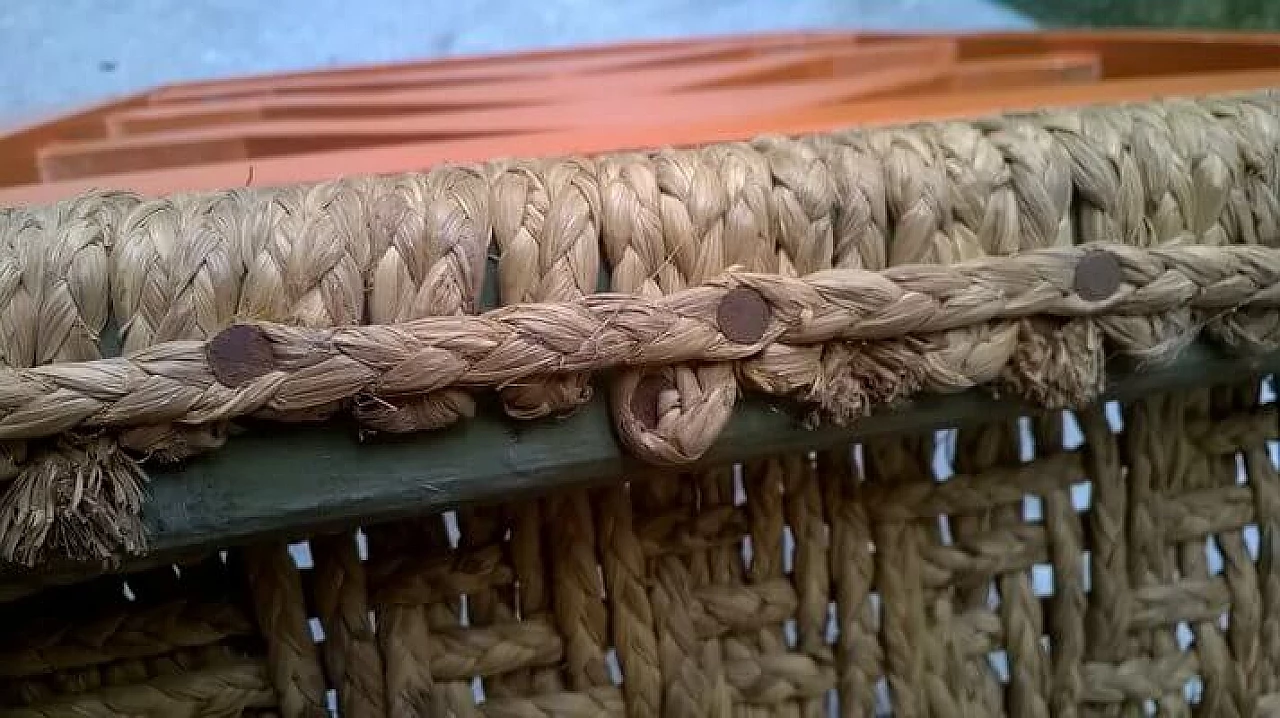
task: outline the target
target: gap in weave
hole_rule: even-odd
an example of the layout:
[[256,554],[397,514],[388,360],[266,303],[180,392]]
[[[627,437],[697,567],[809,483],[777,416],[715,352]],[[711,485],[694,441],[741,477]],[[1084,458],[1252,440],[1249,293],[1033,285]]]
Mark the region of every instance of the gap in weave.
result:
[[958,432],[954,429],[943,429],[935,432],[935,448],[932,465],[935,480],[941,483],[949,480],[955,474],[952,459],[955,455]]
[[942,514],[937,517],[939,543],[943,546],[950,546],[954,545],[954,537],[951,526],[951,517],[945,514]]
[[1069,410],[1061,412],[1063,433],[1061,448],[1067,451],[1074,451],[1083,447],[1085,442],[1083,434],[1077,417],[1075,413]]
[[789,524],[784,524],[783,529],[782,564],[784,574],[792,577],[794,570],[794,565],[795,543],[794,534]]
[[883,718],[893,715],[893,703],[890,688],[886,677],[882,676],[877,679],[875,686],[875,707],[877,718]]
[[1105,416],[1108,424],[1113,434],[1120,435],[1124,430],[1123,410],[1119,402],[1112,400],[1105,403],[1104,408]]
[[620,663],[615,646],[611,646],[606,651],[605,658],[610,680],[613,686],[618,687],[623,686],[623,677]]
[[459,547],[461,535],[456,511],[446,511],[440,517],[444,521],[448,538],[450,544],[450,548],[455,550]]
[[1072,484],[1070,492],[1073,510],[1079,514],[1086,514],[1091,510],[1092,502],[1093,484],[1089,481],[1084,481]]
[[784,637],[786,645],[789,649],[795,649],[798,645],[798,623],[794,617],[788,617],[783,624]]
[[1255,523],[1245,524],[1242,530],[1242,535],[1249,558],[1256,563],[1259,560],[1260,538],[1259,526]]
[[1208,569],[1211,576],[1217,576],[1221,575],[1224,569],[1224,559],[1217,536],[1211,535],[1205,538],[1205,551],[1208,564]]
[[987,660],[989,665],[1002,685],[1008,685],[1010,679],[1008,654],[1005,649],[1001,648],[987,653]]
[[308,541],[302,541],[288,545],[288,549],[296,567],[300,570],[308,570],[314,567],[310,545]]
[[1202,702],[1202,698],[1204,689],[1204,682],[1201,676],[1197,675],[1193,675],[1188,680],[1184,689],[1184,696],[1187,701],[1193,705],[1198,705]]
[[1042,500],[1039,496],[1028,494],[1023,497],[1022,502],[1022,514],[1023,520],[1029,523],[1035,524],[1043,522],[1043,515]]
[[1034,595],[1041,598],[1052,597],[1055,593],[1055,581],[1054,568],[1051,564],[1045,563],[1033,564],[1031,570],[1032,586]]
[[1091,579],[1093,575],[1092,568],[1092,550],[1086,549],[1081,551],[1081,572],[1082,590],[1087,594],[1091,593],[1092,586]]
[[1036,457],[1036,443],[1033,435],[1031,418],[1026,416],[1022,416],[1017,419],[1017,423],[1019,435],[1019,459],[1023,462],[1032,462]]
[[732,468],[733,500],[733,506],[738,507],[744,506],[747,502],[747,498],[743,476],[744,469],[742,463],[735,463]]
[[369,557],[368,538],[363,528],[358,528],[355,533],[355,538],[357,549],[358,559],[362,562],[367,562]]

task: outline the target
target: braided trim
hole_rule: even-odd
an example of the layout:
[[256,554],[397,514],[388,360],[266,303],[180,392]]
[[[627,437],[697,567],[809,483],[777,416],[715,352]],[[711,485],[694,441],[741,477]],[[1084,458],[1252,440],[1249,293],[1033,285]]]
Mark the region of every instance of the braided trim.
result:
[[141,658],[165,654],[181,648],[189,648],[215,644],[229,637],[250,634],[253,627],[248,617],[235,606],[227,603],[210,603],[183,599],[140,610],[132,607],[89,622],[51,626],[39,632],[21,635],[13,641],[14,645],[0,652],[0,676],[11,678],[37,675],[131,658]]
[[[504,303],[573,300],[595,292],[600,261],[598,220],[601,202],[592,165],[583,159],[533,165],[514,165],[499,172],[493,186],[494,235],[499,249],[499,289]],[[505,386],[500,393],[507,413],[516,418],[529,419],[569,412],[589,400],[592,394],[587,374],[535,383]]]
[[[0,439],[35,438],[79,427],[116,427],[156,421],[204,422],[229,419],[266,409],[276,412],[307,411],[368,390],[404,395],[456,386],[500,385],[538,375],[626,367],[664,365],[693,360],[725,362],[749,357],[774,341],[799,345],[929,334],[998,320],[1037,316],[1076,317],[1146,315],[1184,308],[1215,315],[1239,307],[1262,309],[1280,306],[1280,253],[1262,247],[1172,247],[1149,250],[1109,246],[1104,250],[1117,260],[1121,280],[1115,292],[1105,300],[1087,301],[1074,290],[1075,267],[1099,248],[1055,249],[955,265],[894,267],[878,273],[838,269],[801,278],[733,273],[703,286],[651,300],[621,295],[594,295],[559,304],[506,306],[479,316],[431,317],[402,324],[319,329],[266,324],[251,325],[268,351],[270,366],[234,389],[219,382],[205,342],[174,342],[153,346],[129,357],[0,372]],[[735,341],[718,328],[718,309],[732,294],[751,291],[769,311],[757,341]],[[1100,346],[1065,346],[1059,351],[1100,351]]]
[[[393,191],[378,198],[383,202],[376,207],[375,235],[386,239],[385,253],[375,256],[370,275],[369,318],[378,324],[424,317],[474,313],[484,277],[484,263],[491,235],[488,188],[479,171],[446,165],[423,175],[407,175],[391,180]],[[358,420],[371,430],[399,433],[440,428],[475,415],[474,400],[465,392],[449,390],[411,399],[387,392],[362,396],[353,410]]]
[[[267,680],[267,671],[260,662],[244,661],[236,664],[193,672],[185,672],[162,676],[142,684],[103,687],[95,691],[59,699],[49,703],[21,708],[0,709],[2,718],[58,718],[71,715],[89,718],[109,718],[122,715],[175,716],[216,714],[221,715],[236,715],[253,708],[267,709],[277,707],[276,697]],[[289,712],[285,706],[285,715],[303,715]]]

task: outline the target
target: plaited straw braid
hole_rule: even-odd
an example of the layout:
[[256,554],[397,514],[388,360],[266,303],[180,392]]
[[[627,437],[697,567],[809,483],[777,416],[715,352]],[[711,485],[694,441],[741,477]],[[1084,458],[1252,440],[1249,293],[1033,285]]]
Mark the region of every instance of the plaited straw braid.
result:
[[[1005,644],[1011,668],[1009,686],[1002,702],[1017,715],[1048,716],[1047,673],[1048,655],[1040,640],[1044,632],[1041,606],[1032,589],[1030,575],[1024,572],[1011,572],[1001,576],[995,585],[1000,594],[1001,625],[1005,627]],[[992,467],[1019,465],[1020,434],[1015,421],[958,431],[955,467],[957,471],[977,473]],[[964,541],[980,531],[987,532],[1005,527],[1016,529],[1022,521],[1022,507],[1014,505],[997,508],[986,515],[971,516],[951,524],[958,541]],[[970,601],[970,605],[960,605],[962,609],[981,609],[987,606],[989,591],[978,588],[962,599]],[[981,667],[989,672],[990,664],[982,660]],[[998,710],[1000,702],[991,707]]]
[[[7,209],[0,212],[0,332],[3,336],[0,346],[0,366],[17,367],[31,366],[34,362],[35,351],[34,322],[30,319],[36,312],[39,284],[29,286],[28,282],[35,278],[27,268],[28,258],[32,258],[31,247],[38,246],[38,227],[32,214],[22,209]],[[2,442],[0,446],[0,482],[6,482],[17,475],[26,457],[26,446],[24,442]]]
[[[1012,250],[1008,236],[1014,228],[990,220],[994,217],[1010,218],[1013,199],[1007,187],[1007,172],[1002,157],[978,130],[966,124],[954,123],[924,128],[912,134],[889,135],[886,144],[878,149],[884,157],[889,218],[893,227],[888,250],[890,265],[909,263],[952,263]],[[984,327],[947,333],[936,337],[936,347],[927,351],[922,384],[933,391],[959,391],[993,380],[1011,358],[1016,336],[1013,325],[1001,322]]]
[[864,549],[873,540],[866,505],[860,499],[863,478],[852,460],[849,450],[825,452],[819,456],[824,499],[831,528],[829,557],[837,634],[835,661],[839,702],[845,715],[870,716],[875,714],[875,683],[883,673],[883,656],[877,636],[876,620],[871,598],[874,580],[874,556]]
[[[451,618],[449,625],[435,626],[433,649],[449,639],[445,637],[459,625],[469,627],[458,631],[457,642],[467,645],[475,657],[502,655],[490,668],[468,672],[465,676],[449,675],[447,670],[442,674],[439,659],[433,657],[433,671],[442,679],[464,681],[479,674],[485,694],[509,695],[515,692],[510,685],[511,674],[553,665],[556,661],[538,660],[552,651],[551,645],[535,648],[536,639],[529,634],[518,635],[513,638],[504,635],[504,631],[513,630],[516,623],[510,592],[490,582],[466,593],[465,611],[459,597],[450,595],[446,600]],[[467,507],[457,513],[458,550],[475,551],[487,546],[500,545],[507,528],[508,511],[506,506],[484,505]],[[549,622],[544,619],[533,628],[554,632]],[[563,656],[563,643],[557,640],[554,649],[559,659]],[[528,621],[517,624],[528,628],[534,625]],[[495,645],[504,647],[494,651]]]
[[[477,171],[460,167],[443,166],[423,175],[409,175],[393,179],[392,191],[382,197],[377,209],[378,224],[388,239],[385,250],[373,263],[368,312],[370,321],[376,324],[399,322],[420,317],[466,314],[476,311],[492,229],[487,184]],[[474,402],[468,394],[456,391],[445,391],[407,402],[393,393],[367,396],[357,403],[356,415],[370,430],[403,432],[443,427],[474,414]]]
[[[1257,601],[1239,601],[1225,639],[1212,621],[1202,621],[1193,627],[1208,671],[1219,675],[1208,697],[1215,701],[1206,706],[1212,711],[1247,714],[1260,698],[1256,667],[1260,652],[1258,638],[1262,624],[1263,607]],[[1238,472],[1236,447],[1222,453],[1214,451],[1196,451],[1184,445],[1181,464],[1183,485],[1189,491],[1210,490],[1236,485]],[[1250,556],[1242,530],[1220,532],[1216,537],[1224,559],[1224,574],[1231,594],[1237,596],[1259,596],[1259,572]],[[1189,394],[1188,424],[1203,422],[1207,425],[1216,418],[1248,416],[1258,411],[1258,398],[1240,391],[1212,392],[1204,390]],[[1185,542],[1179,548],[1180,574],[1192,579],[1210,580],[1210,572],[1204,552],[1194,553],[1194,542]],[[1226,669],[1234,656],[1240,656],[1241,676],[1234,676]],[[1257,446],[1253,440],[1240,443]],[[1219,691],[1216,686],[1225,686],[1226,691]]]
[[[1054,595],[1048,607],[1050,645],[1052,650],[1046,676],[1048,691],[1048,707],[1051,715],[1073,715],[1077,710],[1083,690],[1081,674],[1086,650],[1085,614],[1088,603],[1086,595],[1081,518],[1074,510],[1069,487],[1060,486],[1043,494],[1044,521],[1048,537],[1050,562],[1054,568]],[[1063,416],[1048,415],[1033,419],[1034,442],[1040,454],[1049,455],[1064,445]]]
[[243,555],[259,629],[265,639],[267,650],[267,674],[278,698],[281,714],[287,718],[322,718],[326,716],[324,679],[321,673],[317,648],[312,639],[305,611],[301,582],[287,546],[280,544],[263,544],[246,549]]
[[636,532],[628,486],[622,484],[602,491],[598,499],[600,560],[613,619],[610,623],[612,642],[617,648],[618,660],[625,678],[623,685],[629,718],[652,718],[661,715],[663,690],[653,610],[646,587],[645,557]]
[[[706,587],[710,580],[707,545],[692,542],[689,546],[675,545],[671,553],[651,557],[650,599],[654,612],[659,660],[665,677],[663,715],[726,715],[731,708],[729,688],[724,670],[725,646],[714,633],[700,631],[701,606],[695,592]],[[633,496],[641,516],[650,518],[639,529],[640,538],[646,546],[662,546],[670,541],[665,532],[676,533],[698,515],[699,489],[713,488],[713,478],[704,474],[693,481],[679,475],[656,473],[633,485]],[[722,517],[725,509],[712,496],[706,510]],[[708,522],[699,536],[721,533],[712,522]]]
[[268,708],[275,705],[275,697],[266,679],[267,671],[259,662],[244,661],[240,663],[198,672],[164,676],[143,684],[105,688],[99,691],[58,699],[49,703],[22,708],[0,709],[0,716],[7,718],[106,718],[124,715],[170,716],[219,714],[224,715],[239,715],[248,708]]
[[[427,655],[429,629],[425,609],[417,602],[379,601],[375,594],[373,599],[378,628],[378,635],[385,673],[387,716],[417,716],[443,714],[442,709],[433,709],[433,695],[439,706],[439,696],[433,692],[434,685],[429,655]],[[380,556],[384,551],[393,556],[396,549],[407,550],[413,545],[404,534],[410,533],[409,525],[376,527],[369,530],[370,556]],[[422,572],[415,572],[415,577],[423,577]]]
[[328,677],[332,685],[336,686],[342,715],[357,718],[379,718],[386,715],[385,706],[386,695],[382,662],[370,618],[365,575],[355,544],[355,538],[350,532],[313,538],[310,542],[314,563],[312,587],[318,617],[327,637],[321,649]]
[[486,701],[480,708],[484,716],[491,718],[595,718],[599,716],[626,716],[626,707],[621,690],[611,686],[603,686],[580,692],[566,692],[538,695],[503,697]]
[[[864,133],[848,132],[828,137],[817,137],[809,140],[830,171],[835,188],[835,199],[831,267],[879,271],[887,266],[889,219],[885,184],[886,176],[882,157],[870,147]],[[896,352],[895,342],[889,341],[870,346],[835,342],[823,347],[817,364],[809,368],[815,373],[794,376],[782,386],[766,387],[767,391],[792,395],[809,404],[817,406],[824,417],[836,423],[842,423],[864,413],[870,404],[893,400],[905,387],[899,378],[869,369],[886,364],[872,357],[886,348],[890,355]]]
[[[68,700],[115,688],[135,688],[157,679],[181,673],[189,674],[210,669],[221,668],[244,660],[223,646],[208,646],[200,649],[179,651],[149,660],[129,660],[81,669],[58,672],[8,685],[10,695],[4,706],[42,707],[63,704]],[[84,715],[68,710],[62,715]]]
[[[1217,138],[1219,132],[1230,135],[1222,143],[1230,142],[1239,150],[1238,180],[1227,186],[1226,213],[1228,221],[1227,240],[1243,244],[1264,244],[1273,247],[1280,238],[1280,116],[1280,102],[1273,96],[1254,98],[1238,103],[1207,101],[1205,105],[1211,121],[1189,124],[1176,115],[1170,117],[1171,124],[1181,138],[1208,124],[1215,132],[1204,136]],[[1280,329],[1274,317],[1266,314],[1245,312],[1237,315],[1210,318],[1210,330],[1220,341],[1230,346],[1250,346],[1255,351],[1273,351],[1280,343]],[[1206,160],[1196,170],[1207,174],[1217,168]],[[1216,144],[1204,139],[1205,144],[1211,147]],[[1196,140],[1191,136],[1184,143]]]
[[0,652],[0,675],[7,678],[28,676],[126,659],[159,655],[186,647],[196,647],[219,642],[229,637],[248,634],[252,627],[250,620],[235,605],[181,599],[140,610],[131,607],[85,623],[60,623],[7,640]]
[[[127,353],[156,343],[182,339],[207,339],[230,324],[235,316],[245,271],[246,228],[255,205],[246,191],[180,196],[142,202],[124,220],[112,251],[111,276],[113,311],[119,320],[123,351]],[[203,451],[218,448],[225,442],[225,427],[214,425],[181,428],[161,425],[134,429],[122,434],[122,441],[131,451],[165,462],[177,461]]]
[[[309,410],[370,389],[401,393],[431,391],[446,387],[495,385],[544,374],[667,364],[693,360],[730,361],[752,355],[774,340],[799,345],[944,332],[996,320],[1036,316],[1088,317],[1101,313],[1142,315],[1187,306],[1199,311],[1220,312],[1243,306],[1276,307],[1280,259],[1274,250],[1254,247],[1208,248],[1192,246],[1148,250],[1111,246],[1054,249],[950,266],[903,265],[875,273],[839,269],[802,278],[733,273],[702,286],[650,301],[623,295],[597,295],[554,305],[512,305],[478,316],[430,317],[398,325],[316,329],[261,323],[231,332],[239,337],[248,331],[259,363],[249,375],[238,374],[235,389],[217,381],[205,342],[171,342],[122,358],[55,365],[38,370],[0,370],[0,439],[41,437],[78,427],[120,427],[145,419],[197,422],[228,419],[268,408],[276,413]],[[736,342],[720,332],[714,318],[726,298],[752,292],[768,311],[757,342]],[[1101,251],[1115,259],[1119,280],[1116,293],[1101,301],[1085,301],[1073,289],[1076,265]],[[440,357],[439,366],[426,366],[422,356]],[[411,377],[399,368],[406,361],[414,362]],[[1062,351],[1092,351],[1098,348],[1067,346]],[[164,395],[164,402],[149,398],[151,391]]]
[[[1156,106],[1135,106],[1125,113],[1108,113],[1089,107],[1074,113],[1045,113],[1042,121],[1071,157],[1077,201],[1077,239],[1082,242],[1120,241],[1137,246],[1152,246],[1167,242],[1200,241],[1188,233],[1181,209],[1195,201],[1186,160],[1172,144],[1168,129]],[[1175,354],[1196,334],[1189,311],[1181,310],[1158,316],[1100,321],[1113,343],[1124,352],[1145,361],[1159,361]]]
[[[791,456],[774,458],[749,463],[743,466],[743,481],[747,499],[749,533],[752,549],[749,578],[753,585],[758,586],[782,580],[785,574],[781,553],[764,548],[783,545],[785,516],[783,502],[786,474],[802,457]],[[767,625],[756,632],[748,648],[762,660],[766,660],[769,656],[786,655],[788,651],[785,633],[781,625]],[[782,613],[784,617],[791,616],[795,608],[790,607]],[[791,714],[798,715],[798,706],[788,706]],[[754,712],[758,714],[767,713],[763,708]]]
[[[1158,396],[1131,408],[1126,417],[1123,444],[1128,457],[1126,478],[1130,493],[1133,531],[1153,530],[1158,523],[1149,506],[1167,487],[1156,482],[1177,481],[1173,476],[1165,474],[1154,462],[1164,460],[1156,452],[1171,450],[1165,440],[1166,433],[1181,429],[1184,409],[1181,396]],[[1140,589],[1145,586],[1165,584],[1174,578],[1174,559],[1163,542],[1153,536],[1139,534],[1130,536],[1129,570],[1132,589]],[[1156,659],[1182,657],[1172,631],[1163,626],[1130,637]],[[1188,709],[1180,696],[1172,695],[1167,699],[1175,708]]]
[[[7,212],[0,246],[10,261],[0,269],[0,299],[8,299],[0,313],[0,335],[8,348],[0,364],[34,366],[46,363],[94,359],[100,356],[98,341],[108,318],[107,256],[111,237],[133,196],[115,193],[93,193],[45,207]],[[37,562],[52,550],[103,558],[121,551],[133,554],[146,544],[138,517],[144,478],[133,462],[121,454],[115,441],[67,436],[39,448],[30,456],[10,445],[0,471],[18,471],[0,491],[0,559],[28,563]]]
[[[504,304],[557,301],[580,298],[596,291],[599,259],[600,199],[593,167],[584,159],[552,162],[515,164],[498,168],[492,180],[493,233],[500,251],[498,266],[500,295]],[[501,393],[507,412],[518,418],[534,418],[571,411],[591,397],[589,377],[584,375],[528,385],[506,386]]]
[[[881,601],[881,641],[884,647],[885,674],[896,714],[907,716],[925,716],[928,710],[927,685],[923,678],[925,674],[925,658],[933,652],[925,649],[937,639],[928,635],[922,602],[916,599],[923,591],[918,545],[925,538],[917,523],[891,520],[878,520],[874,526],[876,575]],[[864,454],[868,482],[872,484],[899,483],[930,477],[928,466],[920,459],[930,451],[932,442],[927,439],[903,438],[867,444]],[[960,714],[952,708],[951,714]]]
[[[725,268],[724,230],[725,194],[712,166],[700,152],[668,150],[646,158],[606,159],[599,172],[605,185],[619,185],[602,192],[606,254],[612,270],[614,289],[627,292],[671,292],[707,281]],[[638,455],[662,463],[684,463],[702,455],[731,415],[737,389],[731,365],[715,363],[692,367],[675,367],[654,372],[632,371],[621,373],[612,386],[613,414],[621,440]],[[632,256],[642,256],[645,262],[632,262]],[[634,167],[616,166],[624,162]]]
[[[452,592],[453,588],[442,578],[453,576],[446,565],[442,571],[432,571],[417,567],[411,574],[414,588],[431,589],[432,596],[402,595],[393,587],[389,590],[375,589],[374,598],[381,649],[385,667],[388,716],[470,715],[475,713],[470,686],[465,683],[449,682],[437,683],[432,662],[435,626],[458,625],[457,618],[435,592],[441,589]],[[434,557],[451,557],[451,550],[442,517],[437,516],[419,521],[370,528],[370,555],[376,558],[410,556],[416,553]],[[491,557],[467,564],[483,573],[490,573],[496,558]],[[475,584],[459,587],[459,592],[471,590]]]

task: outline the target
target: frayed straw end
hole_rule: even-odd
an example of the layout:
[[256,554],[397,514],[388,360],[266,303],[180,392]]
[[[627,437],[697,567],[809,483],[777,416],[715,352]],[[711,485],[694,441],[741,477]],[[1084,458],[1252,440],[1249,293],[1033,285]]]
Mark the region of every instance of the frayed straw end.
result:
[[1270,310],[1259,310],[1246,307],[1214,319],[1208,323],[1209,334],[1214,340],[1230,349],[1234,353],[1247,356],[1251,355],[1270,354],[1280,349],[1280,314]]
[[925,374],[920,349],[910,340],[895,340],[861,345],[840,343],[827,346],[823,352],[819,376],[806,400],[818,405],[818,415],[810,418],[811,423],[822,418],[838,426],[844,426],[867,415],[876,407],[894,404],[920,391],[923,387]]
[[57,556],[78,560],[105,561],[124,554],[138,554],[146,549],[146,539],[141,517],[146,478],[138,464],[125,454],[117,443],[106,438],[76,439],[69,438],[33,456],[14,479],[4,489],[4,496],[0,500],[0,561],[32,566]]
[[587,374],[532,381],[528,384],[503,386],[500,396],[506,413],[513,418],[524,420],[533,420],[551,416],[562,417],[570,415],[591,399],[593,392]]
[[1000,377],[1000,384],[1038,406],[1051,410],[1081,408],[1093,402],[1105,389],[1105,372],[1101,333],[1096,323],[1089,319],[1065,320],[1034,318],[1018,322],[1018,340],[1013,356]]
[[1095,319],[1110,344],[1124,356],[1141,368],[1164,364],[1176,358],[1194,341],[1199,332],[1199,324],[1189,311],[1179,310],[1166,313],[1139,317],[1133,316],[1102,316]]
[[456,390],[442,390],[420,397],[405,398],[399,397],[385,398],[370,394],[357,397],[353,411],[361,426],[369,431],[401,434],[437,430],[450,426],[462,420],[474,417],[476,409],[474,399],[467,392]]
[[122,446],[136,456],[163,464],[175,464],[195,456],[221,448],[226,443],[228,428],[226,424],[191,426],[155,425],[131,428],[121,433],[119,439]]

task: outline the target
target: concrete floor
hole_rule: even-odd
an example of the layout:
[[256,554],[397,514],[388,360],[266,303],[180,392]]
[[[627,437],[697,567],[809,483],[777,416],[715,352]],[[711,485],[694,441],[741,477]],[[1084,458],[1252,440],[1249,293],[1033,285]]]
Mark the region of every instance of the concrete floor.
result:
[[0,0],[0,118],[26,117],[168,82],[311,67],[630,39],[805,28],[938,29],[1025,28],[1032,24],[1024,17],[989,0],[625,0],[610,3],[597,0],[359,0]]

